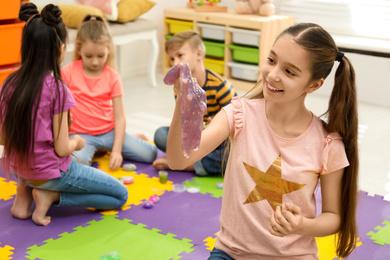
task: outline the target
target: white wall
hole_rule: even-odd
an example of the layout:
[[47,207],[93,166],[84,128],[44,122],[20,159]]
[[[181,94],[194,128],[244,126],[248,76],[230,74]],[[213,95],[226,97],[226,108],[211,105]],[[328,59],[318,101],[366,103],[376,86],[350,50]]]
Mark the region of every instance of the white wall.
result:
[[[148,43],[141,41],[131,43],[131,47],[127,48],[123,53],[123,55],[127,55],[129,64],[126,71],[127,71],[126,76],[130,77],[141,74],[147,74],[148,54],[148,48],[143,45]],[[153,8],[146,13],[141,17],[153,20],[157,22],[159,27],[158,32],[158,37],[161,51],[163,50],[162,46],[164,18],[163,16],[164,10],[168,8],[185,7],[188,1],[189,0],[153,0],[157,3]],[[223,0],[222,3],[232,9],[235,0]],[[161,66],[162,56],[160,51],[159,57],[157,71],[161,71]]]
[[[358,93],[358,100],[385,106],[390,106],[390,90],[387,75],[390,71],[390,58],[384,58],[350,53],[346,53],[354,65],[356,73]],[[128,66],[124,78],[147,73],[148,53],[148,48],[144,47],[145,43],[140,41],[131,44],[124,53],[128,58]],[[159,27],[158,34],[160,49],[162,52],[163,26],[163,10],[167,8],[184,7],[189,0],[155,0],[156,4],[151,10],[141,17],[151,19],[157,22]],[[326,81],[325,85],[316,93],[324,95],[329,95],[332,87],[334,75],[332,73]],[[232,9],[236,0],[223,0],[222,4]],[[161,71],[161,64],[162,56],[160,51],[157,71]],[[279,0],[274,0],[277,14],[279,11]]]

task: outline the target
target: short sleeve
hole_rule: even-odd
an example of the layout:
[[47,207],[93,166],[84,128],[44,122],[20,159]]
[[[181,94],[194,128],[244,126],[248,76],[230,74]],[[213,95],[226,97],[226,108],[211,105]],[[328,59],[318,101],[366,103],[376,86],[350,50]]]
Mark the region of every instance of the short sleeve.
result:
[[[60,96],[58,97],[56,97],[54,105],[54,114],[58,114],[68,110],[73,107],[76,106],[76,103],[69,89],[66,84],[62,84],[64,85],[60,86]],[[65,100],[63,105],[62,107],[63,96],[65,93]]]
[[243,108],[240,97],[233,97],[231,103],[223,108],[227,114],[229,123],[230,131],[232,135],[233,133],[235,138],[241,131],[244,124],[244,119]]
[[347,158],[344,144],[340,135],[336,133],[331,133],[324,139],[323,162],[321,174],[328,174],[346,167],[349,166],[348,158]]
[[112,70],[112,83],[111,98],[118,97],[123,95],[123,87],[120,75],[116,71]]

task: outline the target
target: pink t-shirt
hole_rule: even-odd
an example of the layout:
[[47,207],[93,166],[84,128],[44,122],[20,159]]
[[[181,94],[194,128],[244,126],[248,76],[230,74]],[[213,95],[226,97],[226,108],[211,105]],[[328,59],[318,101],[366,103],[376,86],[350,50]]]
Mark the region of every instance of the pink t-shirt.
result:
[[269,231],[271,214],[275,207],[290,202],[300,206],[305,217],[312,218],[316,217],[316,204],[314,194],[320,174],[327,174],[345,167],[349,165],[341,137],[336,133],[327,133],[319,119],[314,116],[310,125],[306,131],[298,137],[290,139],[282,138],[273,132],[266,118],[264,99],[247,99],[235,97],[230,105],[223,108],[227,114],[232,138],[232,144],[224,179],[223,201],[220,221],[221,227],[215,247],[225,252],[235,259],[319,259],[315,239],[309,236],[293,235],[282,237],[273,236]]
[[114,129],[115,125],[112,98],[122,96],[123,94],[122,82],[119,74],[110,67],[106,65],[100,76],[92,78],[85,75],[82,64],[82,60],[78,60],[70,63],[62,69],[62,77],[69,87],[76,101],[77,105],[71,111],[73,121],[70,130],[70,134],[81,133],[91,135],[98,135],[106,133]]
[[35,124],[35,135],[34,152],[35,164],[31,157],[30,165],[34,165],[34,169],[29,173],[16,171],[16,166],[12,163],[16,160],[11,160],[11,168],[17,175],[26,179],[35,180],[46,180],[61,177],[60,170],[66,172],[71,161],[71,156],[59,157],[54,150],[53,123],[53,119],[54,115],[68,110],[76,105],[76,104],[69,90],[66,86],[64,88],[66,96],[65,101],[62,103],[64,94],[61,84],[59,87],[60,91],[59,96],[57,93],[55,79],[49,74],[47,74],[44,80],[40,101]]

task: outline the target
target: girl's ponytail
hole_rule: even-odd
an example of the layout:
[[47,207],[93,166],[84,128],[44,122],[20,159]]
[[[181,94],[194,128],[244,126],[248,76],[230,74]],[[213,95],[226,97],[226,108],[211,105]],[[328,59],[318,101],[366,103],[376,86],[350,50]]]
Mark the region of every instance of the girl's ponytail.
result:
[[338,234],[337,249],[337,255],[344,258],[350,254],[355,248],[357,237],[355,217],[356,213],[357,200],[358,164],[359,166],[357,139],[358,133],[358,123],[357,100],[355,81],[355,72],[348,58],[344,56],[340,59],[340,63],[335,74],[335,83],[331,95],[327,115],[327,124],[326,128],[330,131],[337,131],[342,136],[346,152],[350,165],[345,168],[342,181],[343,187],[341,197],[341,223],[340,230]]

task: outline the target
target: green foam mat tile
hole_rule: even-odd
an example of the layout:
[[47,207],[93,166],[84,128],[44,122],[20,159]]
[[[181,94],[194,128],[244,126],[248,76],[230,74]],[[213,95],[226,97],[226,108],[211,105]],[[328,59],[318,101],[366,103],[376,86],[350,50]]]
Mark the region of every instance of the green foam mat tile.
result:
[[54,254],[56,260],[99,259],[99,256],[116,251],[121,255],[121,259],[140,259],[144,260],[167,259],[181,259],[180,254],[185,251],[189,253],[193,251],[192,247],[191,240],[185,239],[180,240],[175,238],[173,234],[161,234],[158,229],[147,230],[143,224],[132,225],[130,220],[126,219],[122,220],[117,219],[114,215],[103,216],[101,221],[91,221],[88,226],[82,227],[83,226],[76,227],[74,232],[59,234],[60,238],[45,240],[46,244],[39,246],[35,245],[28,248],[27,254],[26,258],[31,259],[39,258],[45,260],[53,259]]

